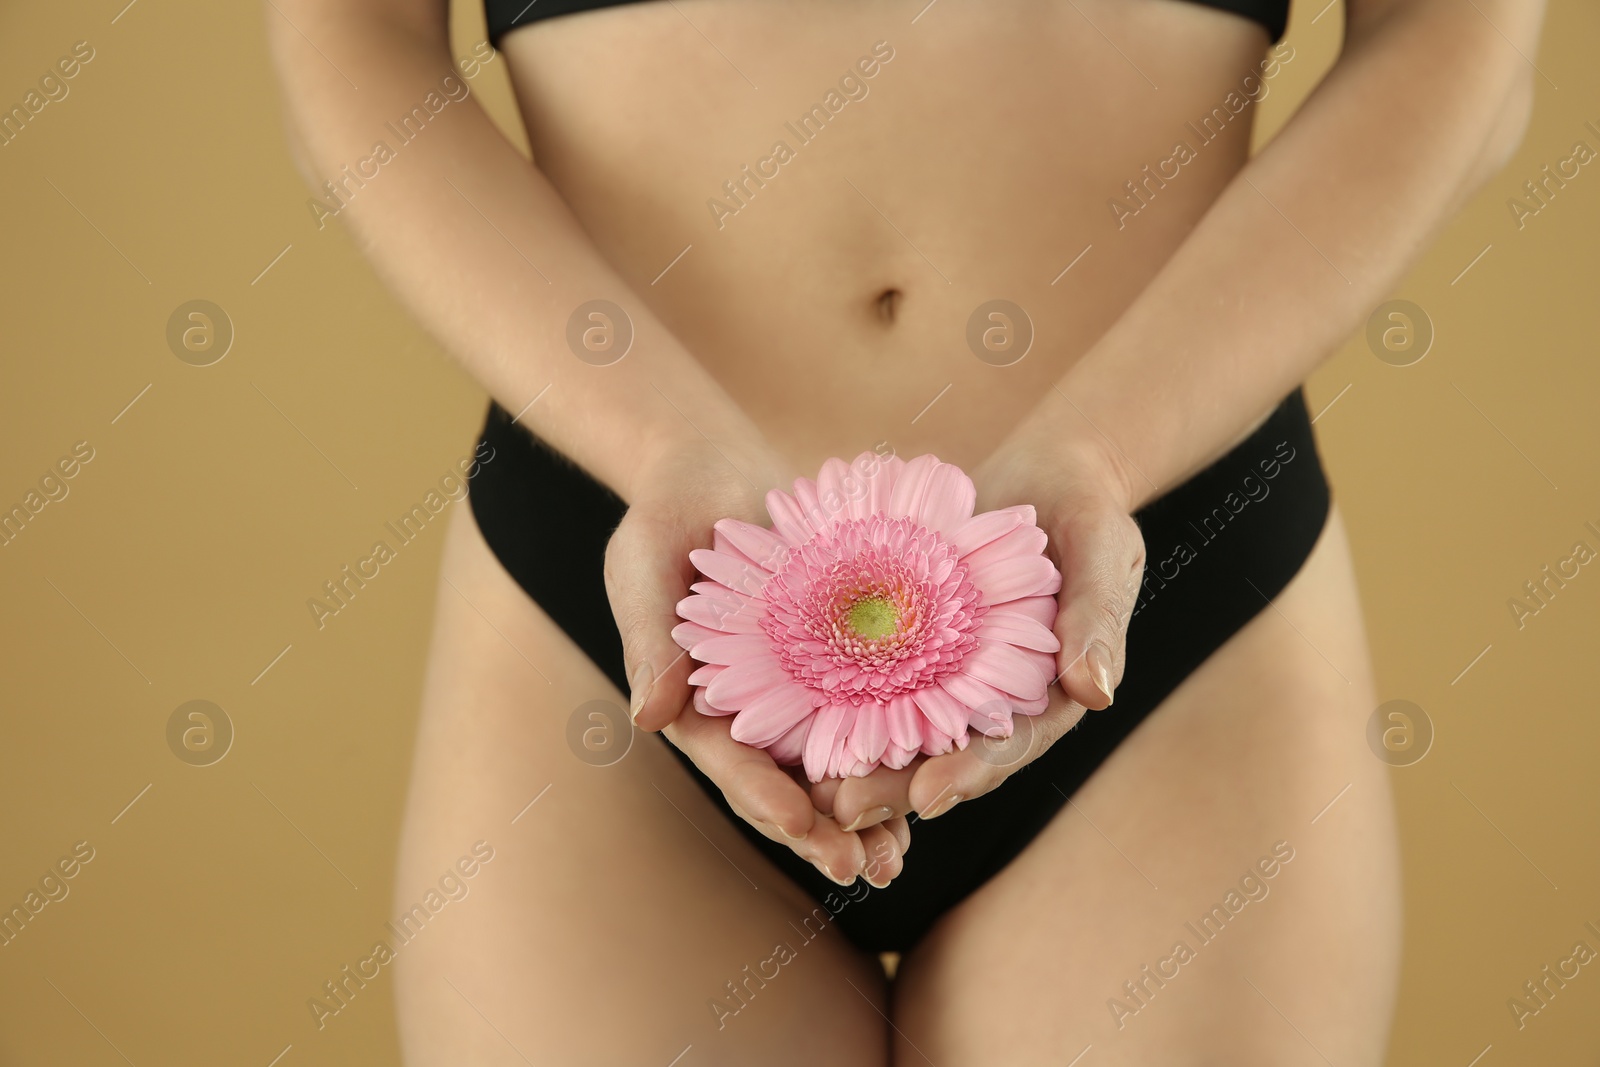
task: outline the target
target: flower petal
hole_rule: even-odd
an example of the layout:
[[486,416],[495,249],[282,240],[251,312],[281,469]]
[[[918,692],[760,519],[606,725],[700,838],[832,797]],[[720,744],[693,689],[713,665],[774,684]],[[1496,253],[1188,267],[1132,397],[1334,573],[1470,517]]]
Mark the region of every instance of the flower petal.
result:
[[803,764],[808,780],[818,782],[825,776],[836,738],[844,722],[848,705],[830,704],[819,709],[812,717],[810,730],[806,738],[803,753]]
[[1013,699],[1011,703],[1011,709],[1014,714],[1036,715],[1046,711],[1051,700],[1048,686],[1046,692],[1036,699],[1024,701],[1019,699]]
[[1060,642],[1049,628],[1028,615],[1006,609],[996,608],[984,614],[976,632],[980,640],[1000,641],[1021,647],[1048,653],[1060,651]]
[[695,644],[691,651],[694,658],[704,663],[730,665],[744,665],[763,662],[777,666],[778,658],[772,647],[771,639],[766,634],[722,633]]
[[[948,753],[952,749],[955,738],[951,735],[930,724],[925,731],[924,741],[920,749],[922,753],[929,755],[938,755]],[[967,732],[965,724],[963,724],[960,736],[964,738]]]
[[819,532],[831,526],[837,517],[821,505],[817,483],[808,478],[800,477],[794,481],[794,498],[796,505],[810,526]]
[[1042,555],[998,560],[969,571],[969,578],[980,593],[980,603],[994,605],[1025,597],[1057,593],[1061,584],[1061,576],[1052,562]]
[[839,769],[839,777],[864,777],[877,767],[877,761],[868,762],[857,759],[847,750],[841,758]]
[[731,734],[736,741],[762,748],[777,740],[810,714],[813,708],[811,696],[813,691],[797,683],[791,682],[785,685],[778,686],[751,699],[738,714],[732,723]]
[[881,761],[882,765],[894,769],[902,769],[910,764],[920,750],[920,740],[918,746],[907,748],[898,745],[891,741],[886,748]]
[[1053,629],[1060,612],[1059,604],[1054,595],[1043,595],[1023,598],[995,605],[993,610],[1001,610],[1025,615],[1049,629]]
[[892,481],[885,473],[881,459],[873,452],[864,452],[848,465],[838,458],[831,458],[825,462],[818,478],[820,502],[834,520],[864,519],[884,510],[888,503]]
[[717,675],[706,688],[707,699],[714,706],[725,709],[739,710],[747,706],[751,700],[772,688],[792,683],[792,678],[780,665],[775,657],[768,656],[758,660],[738,663]]
[[739,557],[707,549],[692,549],[689,554],[690,560],[702,574],[729,589],[759,599],[766,583],[772,576],[771,572]]
[[802,762],[805,742],[814,719],[808,715],[779,738],[764,748],[775,761],[782,765],[796,765]]
[[1005,693],[963,671],[959,671],[945,676],[938,683],[947,693],[970,709],[990,715],[1003,710],[999,705],[1008,705],[1016,703]]
[[801,545],[811,540],[817,532],[807,522],[793,497],[777,489],[771,489],[766,496],[766,507],[774,523],[774,530],[787,541],[793,545]]
[[733,714],[732,711],[716,708],[710,705],[705,696],[705,690],[701,688],[694,688],[692,696],[692,702],[696,710],[703,714],[710,716],[724,716]]
[[922,526],[948,537],[972,517],[975,504],[975,488],[969,476],[956,465],[945,463],[938,463],[925,485],[925,495],[915,515]]
[[681,647],[692,653],[694,648],[701,643],[716,637],[725,636],[722,631],[712,629],[692,621],[685,621],[677,624],[670,633],[674,641]]
[[730,633],[760,633],[761,609],[752,606],[761,602],[729,592],[719,596],[692,595],[681,600],[676,606],[677,614],[683,619],[712,629]]
[[891,746],[898,746],[912,752],[920,748],[922,741],[922,718],[915,701],[910,693],[900,693],[891,698],[886,711],[886,724]]
[[1042,555],[1048,541],[1047,534],[1035,525],[1022,524],[965,556],[962,561],[970,568],[978,569],[1009,557],[1033,557]]
[[713,525],[713,542],[711,550],[754,568],[771,571],[772,568],[763,565],[758,559],[752,558],[738,548],[726,535],[722,530],[717,529]]
[[971,708],[944,688],[936,685],[914,691],[912,695],[918,707],[931,725],[945,735],[952,737],[966,730]]
[[770,571],[776,572],[780,568],[790,548],[788,542],[771,530],[739,519],[729,517],[718,520],[713,526],[714,531],[722,534],[743,555]]
[[835,457],[825,462],[819,481],[822,502],[826,508],[834,498],[829,493],[836,493],[840,507],[834,518],[838,520],[867,518],[883,510],[888,501],[890,480],[883,470],[882,464],[874,453],[864,452],[848,465]]
[[852,517],[844,504],[847,499],[844,489],[850,470],[843,460],[837,457],[831,457],[823,463],[818,475],[817,482],[819,497],[827,507],[827,502],[836,498],[840,504],[836,518]]
[[973,710],[969,718],[969,727],[991,738],[1003,738],[1010,737],[1015,729],[1010,706],[1002,709],[989,704],[986,710]]
[[952,534],[950,539],[960,555],[965,556],[1000,536],[1031,520],[1032,507],[1026,505],[981,513],[961,524]]
[[842,776],[842,768],[847,758],[846,751],[849,735],[860,710],[852,705],[845,705],[844,715],[835,737],[833,749],[829,756],[827,768],[827,775],[837,777]]
[[866,490],[859,503],[859,518],[887,512],[894,487],[904,469],[905,461],[898,456],[880,457],[874,452],[862,452],[853,463],[855,475],[866,483]]
[[928,484],[940,462],[932,453],[926,453],[908,461],[894,484],[886,512],[890,517],[908,517],[919,522],[922,508],[927,495]]
[[851,732],[849,750],[859,759],[869,764],[878,762],[889,740],[885,707],[877,704],[870,704],[859,707],[855,724]]
[[725,665],[715,664],[704,664],[691,673],[687,681],[689,685],[705,686],[719,674],[728,669]]
[[[961,670],[976,679],[1023,700],[1033,700],[1043,695],[1052,677],[1047,666],[1042,671],[1038,661],[1031,658],[1029,653],[1013,645],[1002,642],[980,641],[978,647],[966,655],[961,664]],[[1050,661],[1045,653],[1033,653]]]

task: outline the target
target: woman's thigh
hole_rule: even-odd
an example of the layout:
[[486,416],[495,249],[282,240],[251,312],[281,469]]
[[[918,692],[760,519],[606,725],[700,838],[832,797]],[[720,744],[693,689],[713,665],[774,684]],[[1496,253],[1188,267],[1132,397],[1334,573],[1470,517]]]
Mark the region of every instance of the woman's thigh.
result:
[[447,899],[398,952],[394,965],[402,1041],[410,1064],[744,1064],[825,1063],[879,1065],[888,1059],[883,974],[876,960],[854,949],[820,916],[806,923],[816,905],[733,829],[655,735],[636,735],[625,757],[608,767],[585,763],[568,744],[568,721],[577,707],[595,699],[627,706],[613,686],[502,570],[464,507],[451,522],[396,879],[396,915],[408,913],[461,857],[492,850],[492,858],[477,865],[460,899]]
[[1116,1064],[1381,1064],[1399,975],[1399,865],[1387,768],[1367,749],[1364,726],[1376,703],[1344,530],[1336,511],[1304,569],[1276,600],[1185,681],[1113,755],[1016,861],[945,917],[901,964],[894,1000],[897,1064],[1067,1064],[1089,1047],[1080,1067]]

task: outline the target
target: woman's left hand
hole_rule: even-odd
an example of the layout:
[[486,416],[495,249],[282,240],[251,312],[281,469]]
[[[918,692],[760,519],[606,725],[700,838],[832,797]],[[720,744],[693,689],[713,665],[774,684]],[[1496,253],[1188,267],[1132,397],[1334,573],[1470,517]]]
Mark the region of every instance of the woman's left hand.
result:
[[972,472],[980,512],[1022,503],[1033,504],[1048,539],[1047,551],[1063,576],[1054,632],[1061,645],[1049,707],[1039,715],[1013,715],[1014,737],[1004,740],[973,736],[966,749],[930,757],[921,756],[900,771],[881,767],[861,778],[823,780],[812,787],[813,804],[849,830],[916,812],[923,818],[937,817],[959,802],[987,793],[1040,755],[1080,720],[1087,709],[1107,709],[1124,672],[1126,631],[1142,578],[1146,548],[1128,505],[1133,496],[1124,461],[1108,445],[1091,441],[1067,446],[1058,442],[1015,438]]

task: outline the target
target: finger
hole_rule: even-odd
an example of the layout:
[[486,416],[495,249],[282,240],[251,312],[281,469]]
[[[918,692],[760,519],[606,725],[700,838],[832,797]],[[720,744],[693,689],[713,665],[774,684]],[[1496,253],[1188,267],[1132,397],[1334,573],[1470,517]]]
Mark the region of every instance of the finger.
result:
[[799,854],[813,863],[823,875],[843,886],[849,886],[865,868],[868,858],[861,834],[843,831],[834,819],[818,814],[812,828],[803,843],[791,846]]
[[919,755],[907,767],[896,769],[881,766],[864,776],[845,779],[838,785],[832,803],[832,813],[844,828],[857,831],[909,813],[913,810],[909,796],[909,787],[916,769],[927,757]]
[[874,888],[885,888],[903,869],[903,848],[894,835],[883,826],[872,826],[861,832],[860,837],[866,853],[866,857],[861,874]]
[[911,837],[909,823],[906,817],[896,817],[879,825],[891,833],[899,844],[902,857],[909,851]]
[[1013,734],[1005,739],[975,738],[963,749],[928,758],[917,770],[909,789],[911,801],[922,819],[937,818],[961,802],[968,801],[991,791],[1039,756],[1082,719],[1086,709],[1080,704],[1067,699],[1059,689],[1052,689],[1046,711],[1036,715],[1013,714]]
[[720,790],[738,815],[759,827],[764,823],[778,830],[788,844],[794,845],[811,833],[818,818],[806,791],[775,763],[767,751],[737,742],[730,734],[732,716],[705,716],[690,706],[663,729],[666,737],[687,756]]
[[850,885],[867,861],[864,847],[857,833],[843,831],[833,819],[814,811],[808,792],[777,764],[765,750],[742,744],[730,735],[731,716],[707,716],[690,707],[662,730],[667,739],[686,753],[699,769],[720,789],[734,812],[773,840],[786,845],[837,884]]
[[688,677],[695,666],[670,635],[679,621],[675,606],[688,595],[687,551],[678,552],[679,535],[634,510],[628,511],[606,546],[603,572],[609,602],[622,639],[625,673],[629,683],[630,714],[638,728],[657,731],[673,720],[689,699]]
[[818,812],[831,816],[835,814],[835,797],[843,783],[842,779],[825,777],[820,781],[814,784],[807,782],[813,805]]
[[781,769],[804,791],[809,795],[814,785],[806,775],[803,764],[780,764]]
[[1056,528],[1052,541],[1063,577],[1055,634],[1061,643],[1057,665],[1061,687],[1068,697],[1087,708],[1102,709],[1112,704],[1115,687],[1120,683],[1125,665],[1126,630],[1143,570],[1146,550],[1136,522],[1107,501],[1076,510]]

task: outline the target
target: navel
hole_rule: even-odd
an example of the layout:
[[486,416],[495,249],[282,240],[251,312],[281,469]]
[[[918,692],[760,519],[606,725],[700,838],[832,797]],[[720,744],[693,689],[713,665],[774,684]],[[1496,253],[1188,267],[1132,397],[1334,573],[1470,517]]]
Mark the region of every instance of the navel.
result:
[[903,297],[902,292],[895,288],[887,288],[878,295],[876,302],[876,308],[880,321],[891,324],[895,321],[899,305]]

